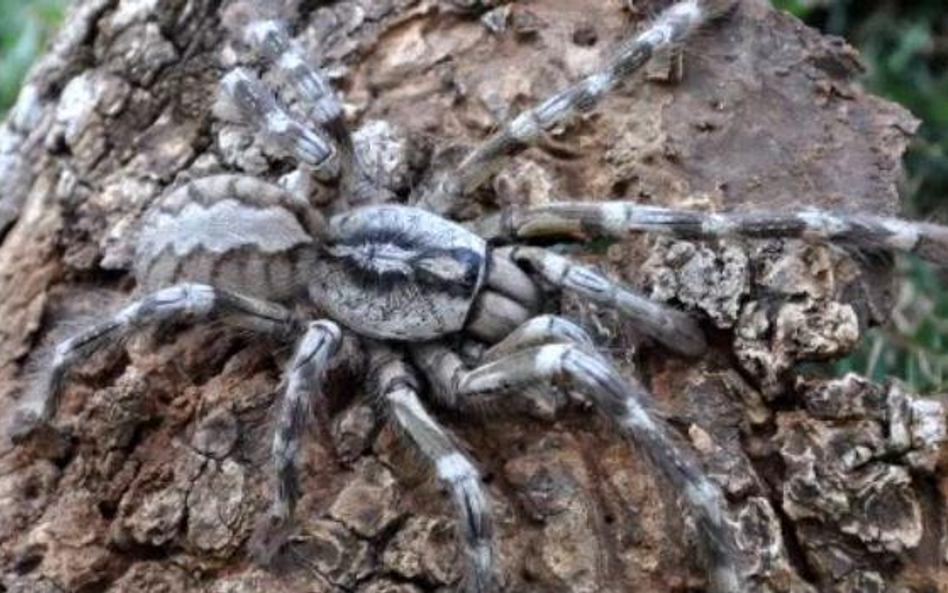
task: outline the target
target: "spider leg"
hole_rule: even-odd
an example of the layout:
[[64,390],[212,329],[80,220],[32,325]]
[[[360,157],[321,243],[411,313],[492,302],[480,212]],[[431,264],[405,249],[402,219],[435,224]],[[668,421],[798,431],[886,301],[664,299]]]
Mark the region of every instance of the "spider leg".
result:
[[603,98],[623,80],[644,66],[654,54],[683,42],[696,30],[724,12],[734,2],[685,0],[674,4],[662,12],[649,27],[620,46],[613,56],[595,73],[550,97],[504,124],[499,131],[471,151],[455,169],[436,178],[419,199],[419,203],[436,210],[454,197],[466,195],[474,191],[494,173],[505,159],[522,151],[537,141],[547,132],[568,122],[578,115],[593,110]]
[[341,173],[348,192],[355,195],[356,201],[378,197],[379,191],[384,191],[371,173],[354,147],[351,134],[345,123],[342,104],[323,70],[310,65],[301,47],[290,36],[285,23],[275,20],[250,21],[242,30],[243,41],[272,66],[271,70],[283,95],[292,94],[299,98],[301,105],[307,116],[329,135],[342,154],[341,163]]
[[272,65],[272,72],[276,75],[278,83],[284,90],[292,90],[304,103],[304,107],[308,115],[319,125],[326,128],[338,141],[349,137],[345,127],[342,106],[326,76],[320,69],[312,67],[304,57],[301,49],[291,38],[284,23],[274,20],[254,20],[245,26],[242,32],[243,41]]
[[655,302],[588,268],[550,251],[535,247],[515,247],[496,250],[498,254],[507,252],[513,261],[527,266],[552,285],[563,290],[574,292],[598,304],[613,308],[636,322],[642,331],[672,350],[688,356],[698,356],[706,350],[705,337],[698,323],[689,315],[670,306]]
[[321,388],[328,361],[339,349],[342,335],[339,326],[327,319],[309,323],[284,374],[281,399],[271,449],[273,464],[273,496],[270,514],[255,535],[255,553],[259,562],[266,565],[279,550],[291,525],[296,500],[298,495],[295,463],[306,428],[312,416],[312,400],[321,396]]
[[533,315],[530,309],[517,300],[492,290],[483,290],[477,297],[469,313],[465,330],[484,342],[495,342],[508,334]]
[[896,218],[859,214],[836,213],[814,209],[783,213],[763,212],[743,212],[715,213],[641,205],[630,202],[578,203],[564,202],[530,208],[522,211],[511,211],[480,224],[486,236],[516,240],[569,238],[578,240],[607,239],[622,240],[633,234],[644,232],[669,235],[689,239],[707,239],[737,237],[757,239],[774,238],[797,238],[810,241],[829,242],[856,249],[880,250],[914,253],[934,263],[941,264],[948,260],[948,227],[930,223],[908,221]]
[[719,487],[705,476],[700,463],[687,443],[654,412],[651,395],[638,382],[625,380],[604,356],[587,347],[571,343],[555,343],[530,347],[501,357],[473,369],[467,369],[456,355],[441,344],[429,343],[413,347],[413,354],[419,367],[428,375],[443,404],[464,410],[483,408],[503,395],[536,388],[539,384],[553,389],[563,386],[585,393],[603,414],[635,445],[645,453],[659,470],[682,495],[697,522],[703,545],[709,557],[714,591],[729,592],[741,591],[733,531],[725,515],[726,501]]
[[488,289],[517,301],[530,310],[536,310],[541,305],[542,299],[541,291],[528,274],[511,260],[509,255],[500,250],[491,250],[488,265],[488,272],[485,283]]
[[257,76],[244,68],[236,68],[225,75],[221,83],[220,104],[227,112],[235,112],[237,118],[254,126],[263,134],[266,141],[282,154],[293,157],[309,166],[317,177],[324,180],[333,180],[340,174],[340,161],[337,149],[322,132],[303,123],[285,109]]
[[55,347],[51,362],[32,386],[33,393],[28,394],[18,415],[18,426],[13,426],[15,436],[23,436],[35,427],[37,423],[48,423],[56,414],[64,381],[71,368],[78,362],[106,346],[120,342],[134,332],[146,326],[164,322],[187,321],[217,317],[230,324],[283,339],[290,337],[298,331],[298,323],[291,313],[279,305],[199,284],[179,284],[147,295],[121,309],[113,316],[60,343]]
[[482,362],[491,362],[505,357],[518,351],[537,346],[559,343],[569,343],[593,349],[594,345],[586,331],[564,317],[553,315],[542,315],[530,319],[521,325],[499,342],[487,350],[482,357]]
[[447,485],[460,518],[458,522],[466,565],[464,576],[464,589],[471,593],[485,593],[491,590],[494,560],[490,506],[488,497],[482,485],[479,473],[474,465],[455,443],[450,435],[425,409],[418,396],[418,383],[413,372],[400,356],[383,346],[375,344],[370,355],[374,383],[377,387],[379,395],[391,418],[427,461],[435,467],[438,478]]

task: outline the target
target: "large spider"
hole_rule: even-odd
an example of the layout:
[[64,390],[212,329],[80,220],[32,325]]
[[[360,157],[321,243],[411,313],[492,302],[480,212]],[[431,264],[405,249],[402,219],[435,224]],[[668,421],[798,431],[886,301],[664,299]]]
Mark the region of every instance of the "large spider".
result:
[[[225,107],[257,130],[271,146],[307,165],[318,179],[335,184],[358,207],[325,220],[310,204],[278,186],[253,177],[230,174],[196,179],[159,198],[144,217],[134,265],[142,296],[106,320],[59,344],[24,411],[23,428],[54,419],[63,381],[76,362],[150,324],[216,319],[296,345],[284,378],[272,444],[273,502],[262,531],[262,555],[267,558],[277,552],[292,520],[296,498],[295,461],[330,359],[337,353],[345,331],[358,337],[369,355],[369,370],[382,407],[451,491],[459,518],[467,591],[484,592],[493,589],[494,557],[489,503],[477,468],[422,403],[423,384],[440,407],[473,413],[495,400],[540,387],[581,392],[636,446],[642,450],[677,491],[699,530],[714,591],[743,591],[733,530],[721,489],[705,475],[692,449],[652,408],[650,395],[640,384],[626,380],[580,327],[557,315],[541,315],[543,289],[569,291],[620,311],[666,348],[688,358],[702,354],[706,346],[700,324],[687,314],[643,297],[628,288],[531,241],[621,240],[631,233],[646,231],[694,239],[734,236],[757,238],[790,237],[832,242],[854,248],[915,252],[933,261],[948,261],[948,228],[879,217],[822,212],[714,214],[639,206],[630,202],[562,203],[502,212],[466,228],[420,207],[470,195],[507,159],[574,115],[592,110],[604,95],[662,50],[683,42],[692,32],[726,14],[734,1],[684,0],[663,11],[648,28],[623,45],[601,70],[516,117],[451,169],[436,174],[408,199],[414,206],[398,204],[357,151],[344,124],[341,106],[322,72],[309,66],[279,22],[254,19],[241,28],[242,41],[272,65],[279,81],[278,98],[251,72],[238,68],[225,75],[221,87]],[[486,346],[472,367],[456,348],[469,340]],[[301,118],[284,106],[283,95],[295,95],[307,116]],[[295,310],[319,310],[319,318],[303,318]]]

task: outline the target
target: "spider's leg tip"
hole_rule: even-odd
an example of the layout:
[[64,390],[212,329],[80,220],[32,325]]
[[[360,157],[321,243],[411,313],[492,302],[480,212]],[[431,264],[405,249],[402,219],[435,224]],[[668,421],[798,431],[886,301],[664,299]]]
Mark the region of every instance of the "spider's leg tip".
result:
[[255,564],[264,568],[271,568],[276,565],[292,535],[294,530],[294,523],[290,518],[273,513],[266,513],[258,522],[249,541],[250,552]]

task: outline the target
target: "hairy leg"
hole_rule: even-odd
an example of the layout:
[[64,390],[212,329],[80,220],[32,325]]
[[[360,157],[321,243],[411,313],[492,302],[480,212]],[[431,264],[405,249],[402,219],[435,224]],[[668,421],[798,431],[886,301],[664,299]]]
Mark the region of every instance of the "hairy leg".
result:
[[452,197],[466,195],[474,191],[490,177],[506,159],[524,150],[552,129],[569,121],[578,115],[593,110],[603,98],[621,82],[646,64],[654,54],[683,42],[696,30],[728,10],[734,4],[734,0],[685,0],[674,4],[662,12],[649,27],[619,47],[611,59],[606,62],[599,71],[547,99],[504,124],[501,129],[473,150],[457,167],[435,179],[417,201],[436,210]]
[[643,331],[673,351],[689,356],[700,356],[706,349],[705,337],[698,323],[689,315],[666,305],[648,299],[588,268],[550,251],[534,247],[515,247],[497,251],[508,254],[512,260],[533,270],[547,282],[560,289],[577,293],[598,304],[613,308],[636,322]]
[[490,250],[485,287],[494,292],[510,298],[521,304],[530,310],[537,310],[542,302],[542,295],[540,289],[531,277],[513,261],[504,250]]
[[479,222],[478,228],[487,238],[512,240],[565,239],[586,241],[604,238],[618,240],[643,232],[668,235],[688,239],[707,239],[737,237],[757,239],[780,238],[796,238],[810,241],[835,243],[848,248],[914,253],[934,263],[943,265],[948,259],[948,227],[929,223],[862,214],[837,213],[813,209],[784,212],[743,212],[715,213],[639,205],[634,202],[572,202],[554,203],[518,211],[512,210]]
[[478,409],[506,394],[534,389],[541,385],[549,389],[568,388],[584,393],[605,416],[637,447],[644,452],[681,495],[695,519],[709,563],[709,569],[714,591],[731,593],[742,590],[732,526],[726,517],[726,501],[719,487],[705,476],[700,463],[688,444],[654,411],[650,394],[638,382],[625,380],[605,357],[586,347],[568,343],[555,343],[531,347],[502,357],[473,369],[467,369],[455,355],[442,345],[431,343],[413,348],[415,359],[437,389],[443,403],[462,409]]
[[459,517],[458,524],[466,566],[464,573],[464,589],[470,593],[485,593],[492,590],[492,578],[494,567],[492,528],[489,500],[482,485],[478,471],[449,435],[424,408],[418,396],[418,383],[412,371],[397,353],[381,345],[375,345],[371,352],[370,364],[374,381],[379,395],[393,422],[415,446],[420,454],[435,468],[437,476],[449,488]]
[[147,326],[164,322],[193,321],[211,318],[218,318],[230,324],[287,340],[299,331],[299,323],[289,311],[278,305],[200,284],[181,284],[154,292],[124,307],[111,317],[60,343],[55,347],[52,359],[32,386],[33,392],[28,394],[19,414],[18,426],[12,426],[14,436],[28,432],[37,424],[51,421],[57,411],[63,383],[73,365],[104,347],[119,343],[132,333]]
[[271,453],[273,464],[273,496],[270,513],[254,537],[255,554],[259,563],[268,564],[283,544],[291,524],[298,493],[297,488],[296,460],[302,439],[313,416],[312,401],[321,396],[323,379],[329,360],[339,350],[342,334],[338,325],[328,320],[309,322],[284,373],[275,431],[272,440]]
[[337,141],[345,141],[349,136],[344,123],[342,106],[326,76],[321,70],[310,65],[305,58],[301,49],[290,37],[284,23],[274,20],[250,21],[241,32],[243,41],[272,65],[271,71],[275,74],[279,85],[284,92],[294,93],[303,103],[302,107],[311,118],[320,126],[325,127]]
[[306,115],[330,136],[342,153],[340,165],[343,184],[347,194],[355,204],[370,201],[386,201],[389,197],[388,192],[367,168],[362,157],[355,149],[350,131],[346,126],[342,104],[324,72],[308,62],[301,47],[291,38],[284,23],[274,20],[249,21],[241,32],[242,40],[270,64],[270,71],[275,75],[280,94],[284,97],[295,96]]
[[340,172],[340,159],[335,146],[323,133],[303,123],[285,109],[259,79],[247,69],[238,68],[229,72],[222,80],[219,106],[226,115],[234,115],[240,120],[254,126],[261,133],[269,144],[283,154],[295,158],[309,166],[317,177],[326,181],[336,178]]

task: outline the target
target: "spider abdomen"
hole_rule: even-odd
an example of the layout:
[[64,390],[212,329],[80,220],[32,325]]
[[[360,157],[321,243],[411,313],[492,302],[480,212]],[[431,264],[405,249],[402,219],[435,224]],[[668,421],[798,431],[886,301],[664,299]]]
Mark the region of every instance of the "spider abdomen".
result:
[[285,300],[292,296],[306,276],[314,256],[316,238],[322,231],[322,218],[278,187],[260,180],[236,175],[222,175],[197,180],[159,198],[144,217],[135,259],[135,269],[140,288],[150,290],[185,281],[210,284],[223,289],[238,290],[248,295],[271,300]]
[[330,222],[327,243],[315,265],[315,273],[310,280],[310,293],[314,301],[323,304],[330,316],[362,334],[377,338],[404,340],[429,339],[461,330],[484,279],[486,268],[487,245],[485,241],[457,224],[421,209],[403,206],[387,205],[361,208],[335,217]]

